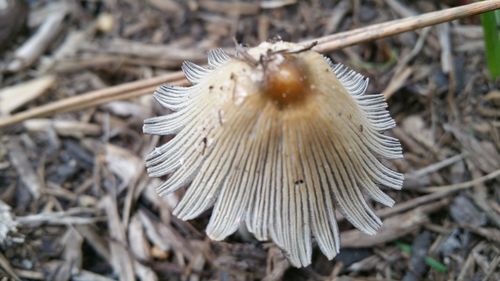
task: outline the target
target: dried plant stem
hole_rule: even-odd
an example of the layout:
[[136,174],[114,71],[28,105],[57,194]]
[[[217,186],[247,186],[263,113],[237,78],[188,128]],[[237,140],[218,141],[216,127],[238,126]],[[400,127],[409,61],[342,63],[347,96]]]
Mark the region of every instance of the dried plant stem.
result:
[[57,113],[69,112],[83,109],[113,101],[118,100],[130,99],[151,93],[155,90],[157,86],[163,83],[168,82],[174,85],[184,85],[188,83],[181,71],[168,74],[152,78],[123,84],[89,92],[76,96],[67,98],[34,108],[0,119],[0,128],[20,122],[32,118],[51,115]]
[[[384,208],[376,211],[376,215],[382,218],[386,218],[402,212],[408,211],[421,205],[427,204],[430,202],[445,198],[446,197],[461,190],[471,188],[478,184],[480,184],[500,177],[500,169],[499,169],[488,174],[475,179],[469,181],[456,184],[441,186],[423,187],[417,190],[423,193],[429,193],[398,204],[392,207]],[[337,221],[339,222],[345,219],[345,217],[339,213],[337,216]]]
[[[370,41],[395,35],[401,33],[432,25],[482,13],[500,8],[500,0],[490,0],[470,4],[407,18],[387,22],[340,33],[311,40],[303,43],[308,44],[314,41],[319,42],[313,49],[319,52],[328,52],[363,42]],[[163,83],[180,84],[185,84],[184,76],[182,72],[176,72],[166,75],[124,84],[90,92],[61,100],[37,107],[9,116],[0,119],[0,128],[20,122],[32,118],[45,116],[57,113],[79,110],[116,100],[129,99],[150,93],[159,85]]]
[[319,52],[325,52],[365,42],[392,36],[398,34],[432,25],[450,21],[460,18],[478,14],[500,8],[500,1],[496,0],[484,1],[438,11],[428,13],[420,15],[373,25],[327,36],[312,41],[317,41],[318,45],[313,49]]

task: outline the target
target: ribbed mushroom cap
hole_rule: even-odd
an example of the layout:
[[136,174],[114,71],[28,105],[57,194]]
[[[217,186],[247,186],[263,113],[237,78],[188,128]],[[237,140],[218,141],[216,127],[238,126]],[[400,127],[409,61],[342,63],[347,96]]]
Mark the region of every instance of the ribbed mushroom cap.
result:
[[396,126],[386,109],[387,105],[382,95],[364,95],[369,81],[363,76],[339,64],[334,64],[318,53],[308,50],[301,51],[302,46],[285,42],[265,43],[247,50],[246,56],[232,58],[219,49],[212,51],[208,58],[208,69],[185,61],[183,70],[193,86],[188,87],[162,86],[154,93],[155,99],[174,113],[145,120],[144,133],[162,135],[177,134],[172,140],[154,149],[146,158],[147,172],[154,177],[169,175],[168,179],[157,189],[160,194],[166,194],[188,185],[187,191],[174,210],[174,215],[184,220],[193,219],[209,208],[214,207],[207,229],[208,236],[215,240],[221,240],[236,231],[242,221],[258,240],[272,239],[284,251],[294,266],[307,266],[311,261],[311,239],[315,238],[322,252],[331,260],[339,251],[339,233],[335,217],[337,207],[355,227],[368,234],[375,234],[382,223],[365,201],[364,194],[385,205],[392,206],[394,201],[380,190],[380,185],[396,189],[402,188],[403,176],[381,164],[380,158],[394,159],[403,157],[399,140],[381,133]]

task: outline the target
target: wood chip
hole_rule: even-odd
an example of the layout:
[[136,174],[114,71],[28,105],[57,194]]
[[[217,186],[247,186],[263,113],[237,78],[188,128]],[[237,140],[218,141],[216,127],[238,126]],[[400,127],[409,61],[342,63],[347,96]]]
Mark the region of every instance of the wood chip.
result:
[[164,224],[156,219],[152,214],[144,209],[140,209],[139,212],[139,216],[146,230],[147,235],[150,239],[154,239],[154,243],[164,249],[168,249],[172,248],[183,255],[191,259],[193,255],[193,251],[184,238],[174,229],[169,225]]
[[184,12],[182,6],[175,1],[171,0],[147,0],[151,5],[158,9],[159,9],[164,12],[175,14],[176,13],[180,13]]
[[382,95],[386,98],[384,99],[389,99],[394,93],[402,87],[404,86],[410,76],[413,72],[413,68],[409,67],[405,67],[402,71],[392,78],[389,84],[386,88],[382,93]]
[[496,105],[496,106],[500,106],[500,90],[495,90],[490,92],[483,97],[484,100],[492,103]]
[[226,2],[211,0],[205,0],[199,2],[200,7],[204,9],[212,12],[221,13],[232,15],[253,15],[257,14],[260,8],[258,3],[243,2],[237,1],[239,2]]
[[269,0],[265,1],[260,1],[260,7],[263,9],[272,9],[281,8],[290,5],[296,4],[299,1],[295,0]]
[[111,256],[108,244],[103,237],[102,237],[97,233],[97,229],[91,225],[77,225],[75,227],[79,234],[83,236],[84,238],[90,245],[100,256],[106,260],[110,260]]
[[21,181],[35,199],[39,198],[40,194],[40,190],[43,188],[44,184],[42,180],[36,172],[30,163],[28,157],[21,146],[16,139],[12,139],[7,143],[8,152],[10,159],[18,174]]
[[376,235],[368,235],[363,233],[358,230],[352,230],[341,232],[341,247],[350,247],[354,248],[371,247],[385,243],[406,235],[413,232],[425,223],[428,222],[428,218],[427,214],[441,208],[449,202],[443,201],[432,203],[416,208],[403,214],[391,217],[385,220],[383,225]]
[[141,159],[132,153],[128,150],[111,144],[107,144],[105,148],[106,153],[105,157],[106,163],[112,172],[120,178],[122,182],[120,189],[127,186],[131,183],[136,181],[139,176],[143,171],[143,163]]
[[115,279],[109,278],[95,273],[88,271],[84,270],[80,272],[79,272],[72,276],[72,280],[77,281],[115,281]]
[[441,63],[442,71],[445,73],[449,73],[453,68],[452,64],[454,63],[452,53],[451,47],[450,30],[450,26],[448,23],[444,23],[439,25],[438,24],[439,43],[440,41],[441,49]]
[[172,62],[172,65],[180,65],[183,61],[188,60],[196,62],[202,62],[206,60],[206,51],[193,47],[171,45],[149,44],[116,38],[104,44],[104,46],[93,45],[89,45],[82,49],[102,53],[119,54],[125,56],[129,56],[137,58],[143,58],[145,59],[150,58],[158,60],[168,60]]
[[64,248],[63,255],[64,262],[57,270],[55,275],[53,279],[55,281],[64,281],[69,280],[73,272],[78,272],[81,270],[82,262],[82,247],[83,239],[80,235],[75,229],[70,227],[66,232],[61,242],[62,242]]
[[134,268],[132,260],[129,253],[125,247],[127,241],[124,228],[120,219],[116,202],[109,194],[102,199],[101,204],[107,215],[109,232],[111,237],[115,241],[111,241],[110,245],[111,253],[111,261],[114,271],[119,275],[119,280],[126,281],[135,281]]
[[17,224],[14,219],[12,214],[11,213],[11,207],[0,200],[0,246],[7,242],[9,233],[11,232],[15,232]]
[[4,88],[0,90],[0,115],[7,115],[27,103],[39,97],[55,84],[56,80],[56,77],[52,75],[47,75],[49,76],[44,76],[18,84],[14,86]]
[[128,227],[128,233],[129,245],[131,246],[131,250],[137,258],[143,261],[148,261],[151,259],[151,255],[149,245],[147,241],[146,236],[144,232],[143,226],[137,214],[132,217],[132,218]]
[[[6,272],[7,276],[1,276],[4,274],[0,275],[0,276],[2,279],[2,281],[4,277],[10,277],[14,280],[17,281],[21,281],[21,280],[15,272],[13,268],[11,266],[8,259],[0,252],[0,268],[1,270]],[[0,274],[2,273],[0,270]]]
[[50,129],[54,129],[57,134],[61,136],[80,138],[84,136],[96,136],[100,135],[102,130],[100,125],[70,120],[57,120],[49,119],[40,118],[36,119],[31,119],[23,122],[23,126],[29,131],[35,132],[40,131],[47,131],[50,127]]
[[58,10],[47,17],[44,22],[33,36],[29,40],[25,42],[23,46],[16,51],[15,58],[7,67],[7,71],[15,72],[20,70],[29,66],[43,53],[53,40],[60,32],[63,26],[63,21],[67,11]]

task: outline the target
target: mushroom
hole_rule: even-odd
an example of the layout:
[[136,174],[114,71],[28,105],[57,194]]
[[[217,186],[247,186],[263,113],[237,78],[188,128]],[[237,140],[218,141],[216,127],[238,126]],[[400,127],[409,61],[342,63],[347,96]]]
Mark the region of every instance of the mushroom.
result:
[[160,195],[171,193],[184,186],[190,185],[172,213],[183,220],[191,220],[214,206],[206,231],[211,240],[221,240],[235,232],[242,222],[258,240],[271,240],[283,250],[292,264],[297,267],[308,266],[311,262],[313,236],[324,255],[331,259],[339,252],[339,233],[334,210],[339,209],[350,223],[367,234],[375,234],[382,223],[365,200],[365,194],[381,204],[392,206],[395,202],[381,190],[380,186],[398,189],[402,187],[403,175],[388,168],[379,160],[402,158],[402,150],[398,140],[382,133],[395,126],[382,95],[365,95],[368,79],[340,64],[335,64],[321,54],[297,44],[280,41],[275,43],[263,42],[259,46],[241,51],[233,58],[219,48],[208,54],[208,68],[185,62],[181,68],[193,86],[183,87],[163,85],[153,94],[157,101],[174,113],[144,120],[144,133],[159,135],[176,135],[172,140],[154,149],[146,158],[147,171],[152,177],[170,176],[157,188]]

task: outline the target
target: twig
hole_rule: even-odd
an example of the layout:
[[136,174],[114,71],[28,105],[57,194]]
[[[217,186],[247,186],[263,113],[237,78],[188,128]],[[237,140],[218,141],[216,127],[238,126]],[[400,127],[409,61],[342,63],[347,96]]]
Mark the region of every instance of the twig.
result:
[[436,211],[448,205],[450,200],[444,199],[440,201],[427,204],[390,218],[384,221],[384,223],[376,235],[369,235],[357,230],[349,230],[341,232],[341,247],[350,247],[354,248],[371,247],[390,241],[392,241],[409,233],[412,233],[422,225],[428,222],[428,214]]
[[63,10],[63,12],[58,11],[48,17],[33,36],[19,49],[15,52],[15,59],[8,65],[7,70],[13,72],[19,71],[23,68],[30,66],[43,52],[58,34],[62,27],[63,20],[66,14]]
[[485,238],[490,241],[495,242],[500,244],[500,230],[497,229],[493,227],[489,228],[481,227],[475,226],[477,225],[460,224],[459,226],[469,231]]
[[107,215],[108,221],[108,227],[112,240],[110,244],[111,260],[111,264],[114,270],[118,275],[120,280],[131,281],[135,281],[135,278],[132,258],[127,250],[121,245],[126,243],[126,236],[124,227],[121,223],[117,208],[116,201],[109,194],[100,202]]
[[11,116],[0,119],[0,128],[6,126],[20,122],[31,118],[47,116],[52,114],[79,110],[106,103],[111,101],[123,99],[129,99],[141,96],[153,92],[157,86],[168,81],[174,85],[184,85],[188,83],[181,71],[157,77],[119,85],[89,92],[84,94],[67,98],[27,110]]
[[491,263],[483,279],[481,280],[486,281],[491,280],[493,279],[490,279],[495,272],[497,268],[498,270],[498,266],[500,263],[500,256],[496,256]]
[[[404,19],[400,19],[340,33],[311,40],[303,43],[307,45],[314,41],[318,41],[318,45],[313,50],[320,52],[328,52],[363,42],[370,41],[386,37],[432,25],[482,13],[500,8],[500,0],[491,0],[489,1],[483,1],[448,9],[429,13]],[[20,122],[30,118],[45,116],[52,114],[78,110],[94,106],[115,100],[133,98],[150,93],[159,85],[163,83],[170,83],[179,85],[185,83],[183,72],[177,72],[167,75],[111,87],[105,89],[94,91],[77,96],[68,98],[24,111],[14,115],[0,119],[0,128]]]
[[451,165],[457,162],[462,160],[469,153],[460,153],[462,154],[455,155],[449,158],[447,158],[441,161],[437,162],[418,170],[414,171],[409,174],[405,175],[405,178],[411,178],[415,179],[426,175],[437,171],[443,168]]
[[423,29],[421,34],[419,38],[414,47],[409,54],[399,60],[400,61],[396,67],[395,68],[394,73],[397,74],[401,72],[420,52],[422,49],[424,45],[424,43],[430,31],[430,27],[427,27]]
[[353,45],[387,37],[428,26],[450,21],[464,17],[470,16],[493,10],[500,8],[500,1],[496,0],[484,1],[453,8],[428,13],[421,15],[391,21],[340,33],[304,42],[318,41],[318,45],[314,50],[321,52],[326,52]]
[[455,279],[458,281],[462,281],[469,280],[470,277],[469,274],[474,264],[474,254],[479,252],[483,250],[488,245],[483,241],[482,241],[473,248],[468,255],[467,259],[462,264],[460,272],[457,278]]
[[421,191],[435,193],[435,192],[440,193],[447,193],[447,194],[464,189],[466,189],[478,184],[481,183],[494,179],[500,176],[500,169],[497,170],[492,172],[484,176],[466,182],[444,186],[429,187],[427,188],[421,189]]
[[403,17],[407,17],[414,16],[417,14],[415,11],[401,3],[400,1],[394,0],[386,0],[386,4],[390,6],[396,13]]
[[13,279],[11,280],[19,281],[21,280],[17,275],[14,270],[11,266],[8,259],[1,253],[0,254],[0,269],[2,269]]
[[385,98],[387,100],[401,88],[406,82],[413,72],[413,68],[411,67],[405,67],[401,72],[395,73],[390,82],[383,92],[381,93]]
[[336,31],[342,20],[348,13],[351,9],[352,4],[350,0],[345,0],[340,2],[335,6],[334,10],[335,12],[328,21],[325,27],[325,34],[329,34],[335,31]]
[[[425,187],[416,191],[429,192],[431,193],[397,204],[393,207],[385,208],[376,211],[375,214],[381,218],[386,218],[394,215],[417,207],[421,205],[426,204],[433,201],[441,199],[448,196],[453,193],[465,189],[470,188],[479,183],[485,182],[492,179],[496,178],[500,176],[500,169],[493,172],[482,177],[477,178],[473,180],[457,184],[443,186]],[[345,219],[344,215],[338,214],[336,217],[337,221],[339,222]]]
[[40,191],[43,187],[43,182],[39,176],[35,171],[31,165],[28,157],[19,143],[17,139],[12,139],[7,143],[7,147],[11,161],[14,167],[17,171],[19,175],[24,175],[20,179],[24,185],[30,192],[34,199],[38,199],[40,195]]
[[441,47],[441,65],[443,73],[449,73],[452,69],[452,65],[451,65],[453,61],[452,55],[451,44],[450,31],[450,27],[448,23],[444,23],[440,25],[438,25],[438,36]]

